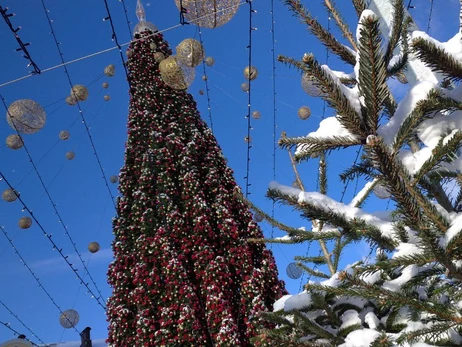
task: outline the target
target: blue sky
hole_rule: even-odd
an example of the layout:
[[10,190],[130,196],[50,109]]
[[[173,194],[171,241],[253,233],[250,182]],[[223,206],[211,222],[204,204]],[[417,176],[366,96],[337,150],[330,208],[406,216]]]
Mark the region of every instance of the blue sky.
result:
[[[84,271],[70,241],[63,231],[66,227],[104,298],[112,292],[106,283],[106,269],[112,258],[111,250],[113,206],[88,136],[77,108],[68,106],[64,100],[70,88],[62,67],[0,87],[0,92],[8,105],[19,99],[32,99],[43,105],[47,113],[47,123],[39,133],[24,136],[25,143],[59,213],[60,221],[24,150],[13,151],[0,143],[0,171],[17,190],[42,226],[84,277]],[[244,4],[230,23],[218,29],[201,29],[207,56],[214,57],[216,64],[207,70],[214,132],[240,186],[245,183],[246,170],[247,94],[239,90],[244,79],[242,71],[248,62],[248,6]],[[128,106],[128,90],[118,51],[114,50],[71,64],[68,68],[72,83],[87,85],[91,96],[81,105],[98,156],[107,176],[117,174],[123,162]],[[8,204],[0,200],[0,223],[24,259],[62,310],[73,308],[80,313],[79,331],[90,325],[94,339],[107,337],[105,314],[53,247],[35,222],[29,230],[19,230],[17,220],[27,214],[18,201]],[[250,199],[271,214],[272,203],[264,198],[268,185],[273,178],[273,124],[272,49],[270,1],[254,0],[253,7],[258,11],[254,15],[252,62],[259,70],[259,76],[252,84],[251,109],[261,111],[261,119],[253,120],[250,178]],[[59,312],[39,286],[1,232],[0,237],[0,299],[44,342],[79,340],[76,330],[63,330],[59,324]],[[109,22],[101,20],[107,16],[103,1],[82,0],[78,1],[44,0],[65,60],[70,61],[114,46]],[[323,114],[323,102],[306,95],[300,87],[300,77],[298,72],[276,62],[276,98],[277,140],[283,130],[290,136],[299,136],[315,130]],[[0,4],[16,14],[11,20],[14,26],[23,27],[18,33],[24,42],[30,42],[29,53],[39,67],[44,69],[60,64],[60,57],[54,44],[41,2],[37,0],[0,0]],[[275,0],[275,53],[299,58],[306,52],[313,52],[324,64],[326,55],[324,49],[290,13],[281,1]],[[2,72],[0,76],[0,85],[28,74],[27,62],[16,49],[17,43],[5,23],[0,22]],[[458,0],[434,1],[430,34],[444,41],[458,29]],[[161,31],[179,24],[179,15],[173,0],[144,1],[147,16]],[[335,176],[353,162],[356,151],[332,153],[329,159],[330,174],[329,191],[333,198],[340,199],[343,188]],[[306,246],[272,246],[280,271],[280,277],[286,281],[288,290],[293,293],[298,292],[300,281],[287,279],[285,268],[294,256],[306,253]],[[119,42],[129,42],[130,37],[121,1],[108,0]],[[295,179],[286,152],[277,148],[276,181],[289,185]],[[187,37],[199,38],[196,26],[188,25],[166,31],[164,35],[172,49]],[[196,80],[189,90],[196,100],[203,118],[209,122],[207,99],[198,92],[206,87],[201,78],[203,69],[196,69]],[[431,1],[413,0],[413,15],[420,27],[426,30]],[[316,160],[299,166],[307,191],[316,189]],[[282,221],[295,227],[310,226],[289,209],[277,205],[275,215]],[[12,327],[38,342],[4,307],[0,305],[0,322],[10,322]],[[356,15],[348,1],[339,1],[340,8],[355,32]],[[344,264],[368,253],[368,246],[360,245],[350,249],[343,259]],[[309,2],[309,8],[322,24],[327,24],[327,15],[321,4]],[[307,121],[298,120],[297,111],[302,104],[310,106],[314,115]],[[0,121],[0,138],[5,138],[13,132],[3,115]],[[385,210],[387,202],[370,198],[368,210]],[[129,18],[135,25],[135,0],[125,0]],[[101,243],[101,250],[92,256],[87,250],[87,244],[93,241]],[[116,75],[110,78],[103,75],[103,68],[109,64],[116,64]],[[12,338],[12,332],[0,325],[0,341]],[[345,195],[345,202],[352,198],[356,183],[351,181]],[[68,141],[59,141],[58,133],[66,129],[72,134]],[[342,69],[342,65],[331,56],[329,62],[333,69]],[[65,160],[65,152],[75,151],[75,160]],[[261,222],[265,235],[270,236],[272,227]],[[312,245],[309,254],[318,255],[318,246]],[[117,185],[110,185],[111,195],[117,196]],[[406,89],[393,83],[398,94],[404,93]],[[105,91],[100,85],[106,81],[111,86]],[[7,188],[5,182],[0,181],[0,192]],[[104,94],[110,95],[111,101],[103,101]],[[326,109],[326,116],[332,116],[334,111]],[[283,236],[282,232],[275,230],[274,236]],[[339,32],[331,22],[334,32]]]

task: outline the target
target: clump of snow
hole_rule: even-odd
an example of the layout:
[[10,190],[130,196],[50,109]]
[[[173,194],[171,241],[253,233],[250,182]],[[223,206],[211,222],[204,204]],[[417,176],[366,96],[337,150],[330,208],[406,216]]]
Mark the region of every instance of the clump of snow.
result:
[[359,329],[361,330],[356,330],[348,334],[345,339],[345,343],[340,345],[339,347],[369,347],[372,343],[380,334],[378,331],[370,329]]
[[369,284],[373,284],[379,281],[381,278],[382,271],[381,270],[373,273],[364,274],[360,276],[361,280]]
[[307,306],[311,304],[311,296],[306,290],[302,292],[294,295],[286,295],[276,301],[273,305],[273,310],[276,311],[284,310],[285,311],[290,311],[296,309],[300,309]]
[[417,246],[416,244],[412,243],[400,243],[397,247],[395,252],[391,258],[395,258],[405,256],[416,255],[422,253],[423,253],[423,249]]
[[340,318],[342,322],[340,329],[344,329],[353,325],[357,325],[362,323],[360,318],[359,317],[359,313],[355,310],[351,309],[346,311],[345,311]]
[[462,213],[456,216],[453,220],[449,228],[444,235],[440,240],[440,245],[445,248],[452,239],[459,234],[462,230]]
[[416,265],[412,265],[405,267],[402,271],[401,275],[397,278],[393,280],[383,282],[383,288],[384,288],[391,291],[398,291],[401,287],[403,285],[406,283],[419,273],[419,267]]
[[365,316],[364,321],[365,319],[366,324],[368,324],[369,328],[372,329],[376,329],[380,324],[380,322],[376,315],[372,312],[368,312]]

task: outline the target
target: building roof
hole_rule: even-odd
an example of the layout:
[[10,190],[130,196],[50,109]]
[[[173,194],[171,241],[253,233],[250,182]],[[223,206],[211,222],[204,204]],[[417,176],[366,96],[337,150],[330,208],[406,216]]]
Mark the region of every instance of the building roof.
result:
[[[58,343],[48,344],[48,347],[80,347],[81,345],[81,341],[73,341],[69,342],[62,342]],[[92,347],[106,347],[108,346],[104,339],[99,339],[95,340],[92,340]],[[42,345],[41,345],[38,347],[46,347]]]

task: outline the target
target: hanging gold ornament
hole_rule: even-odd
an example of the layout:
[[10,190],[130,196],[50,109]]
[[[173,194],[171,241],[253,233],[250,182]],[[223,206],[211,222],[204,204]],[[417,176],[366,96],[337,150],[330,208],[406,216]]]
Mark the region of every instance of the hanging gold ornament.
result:
[[81,85],[74,85],[71,90],[70,95],[74,96],[78,101],[83,101],[87,100],[89,94],[88,90],[85,86]]
[[309,95],[313,97],[317,97],[323,95],[322,91],[319,86],[318,86],[314,77],[306,73],[302,75],[301,84],[304,91]]
[[111,65],[106,66],[104,70],[104,74],[109,77],[113,77],[115,74],[115,66],[113,64],[109,64]]
[[66,102],[68,105],[73,106],[77,104],[77,100],[74,95],[71,95],[66,98]]
[[187,21],[199,26],[209,28],[215,28],[224,25],[232,19],[238,10],[240,4],[240,0],[222,0],[218,1],[202,0],[175,0],[176,5],[179,10],[185,9],[187,11],[184,15]]
[[13,135],[9,135],[6,139],[6,144],[10,149],[17,150],[23,147],[23,143],[24,144],[22,139],[19,135],[15,134],[11,134]]
[[161,52],[157,52],[155,53],[154,54],[154,60],[158,63],[159,63],[165,59],[165,57],[163,53]]
[[19,193],[12,189],[8,188],[9,189],[4,190],[2,194],[2,199],[7,202],[14,202],[17,198],[19,195]]
[[244,75],[245,79],[250,80],[255,80],[258,76],[258,70],[253,66],[246,66],[248,67],[244,68]]
[[59,138],[64,141],[69,139],[70,138],[70,134],[69,131],[66,130],[62,130],[59,134]]
[[117,183],[118,179],[119,178],[115,175],[110,176],[110,179],[109,179],[111,183]]
[[249,83],[245,82],[241,84],[241,90],[245,92],[247,92],[250,90],[250,86]]
[[30,134],[34,133],[40,130],[44,127],[46,120],[46,115],[45,111],[42,106],[38,103],[32,100],[28,99],[22,99],[13,102],[8,108],[7,113],[7,121],[11,128],[19,132],[19,133]]
[[22,229],[27,229],[31,227],[32,223],[32,219],[29,217],[23,217],[19,219],[18,226]]
[[109,85],[107,82],[103,82],[102,85],[103,88],[106,89],[110,86]]
[[191,67],[195,67],[200,64],[203,60],[205,55],[204,49],[201,43],[197,40],[189,38],[182,41],[176,48],[176,58],[187,66]]
[[298,115],[300,119],[305,120],[309,118],[311,114],[311,109],[307,106],[301,106],[298,111]]
[[88,249],[91,253],[95,253],[99,251],[100,250],[100,246],[98,242],[92,242],[88,245]]
[[104,97],[103,97],[105,101],[109,101],[110,100],[110,96],[108,95],[104,95]]
[[71,160],[73,160],[75,156],[75,153],[72,151],[68,151],[70,152],[67,152],[65,156],[66,156],[66,159]]
[[207,57],[205,60],[206,65],[210,67],[212,67],[213,66],[215,62],[213,57]]
[[195,76],[195,72],[194,68],[189,67],[184,64],[175,57],[171,56],[160,62],[159,67],[160,73],[162,78],[164,82],[172,88],[180,90],[186,89],[190,86],[193,81]]
[[262,114],[258,111],[253,111],[252,114],[252,118],[256,119],[260,119],[261,115]]

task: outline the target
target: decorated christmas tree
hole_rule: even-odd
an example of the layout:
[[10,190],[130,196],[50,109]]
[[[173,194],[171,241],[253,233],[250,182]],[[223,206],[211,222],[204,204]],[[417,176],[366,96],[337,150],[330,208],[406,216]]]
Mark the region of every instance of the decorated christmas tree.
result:
[[[278,60],[299,69],[306,90],[326,101],[336,114],[321,121],[316,130],[303,137],[284,136],[279,140],[282,147],[292,149],[294,161],[302,162],[319,156],[319,192],[306,192],[299,176],[295,187],[272,183],[268,196],[292,207],[312,222],[312,230],[306,231],[290,227],[266,217],[289,235],[282,240],[286,243],[320,242],[321,256],[298,257],[299,266],[309,273],[312,280],[306,284],[302,293],[285,296],[275,304],[275,313],[265,314],[268,320],[278,324],[277,329],[269,329],[260,335],[260,341],[268,345],[365,347],[372,346],[462,346],[462,208],[462,178],[461,174],[462,116],[462,35],[460,30],[447,42],[440,42],[418,29],[405,9],[403,0],[373,0],[369,1],[351,0],[358,16],[358,26],[355,36],[331,1],[323,1],[345,38],[337,38],[314,18],[300,0],[285,0],[286,4],[319,40],[345,63],[345,71],[336,71],[320,64],[313,54],[307,53],[299,60],[283,56]],[[360,149],[360,160],[340,175],[340,180],[362,177],[363,187],[349,204],[333,199],[334,193],[327,191],[328,154],[334,150],[344,151],[349,148]],[[367,241],[377,257],[368,261],[358,258],[345,268],[338,265],[346,246],[359,241]],[[366,199],[373,193],[378,197],[391,199],[391,210],[370,213]],[[390,82],[394,78],[407,90],[405,96],[400,99],[394,97]]]
[[[108,301],[109,344],[116,347],[141,346],[248,346],[262,323],[259,313],[272,310],[272,305],[283,293],[283,286],[277,277],[277,270],[271,252],[261,245],[247,242],[249,238],[259,238],[263,236],[246,205],[239,197],[239,189],[215,139],[208,127],[201,119],[192,96],[186,92],[186,75],[178,60],[172,57],[168,44],[152,23],[146,22],[139,2],[137,12],[140,22],[135,29],[135,38],[127,51],[130,93],[130,102],[125,159],[119,178],[120,195],[117,205],[117,216],[112,223],[115,236],[113,244],[114,260],[108,271],[108,280],[114,290]],[[175,89],[164,83],[158,66],[167,60],[166,77]]]

